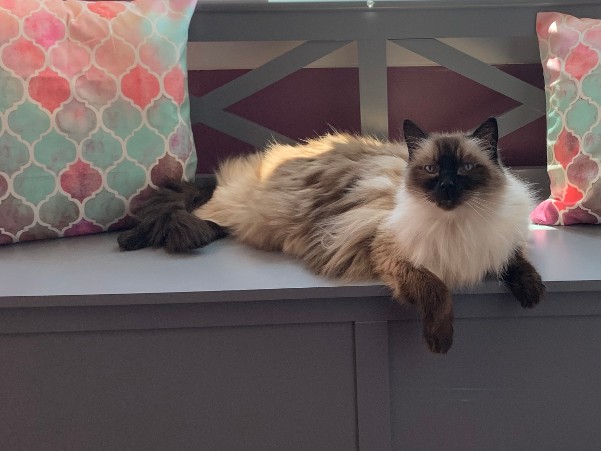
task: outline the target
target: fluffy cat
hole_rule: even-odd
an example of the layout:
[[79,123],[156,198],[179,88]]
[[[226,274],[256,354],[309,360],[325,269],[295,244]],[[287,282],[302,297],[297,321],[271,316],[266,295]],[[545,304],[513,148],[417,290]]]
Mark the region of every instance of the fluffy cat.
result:
[[536,306],[544,294],[544,286],[539,275],[523,254],[533,200],[528,187],[508,171],[499,160],[497,149],[498,131],[496,119],[490,118],[471,133],[426,133],[408,119],[404,124],[405,142],[391,142],[345,134],[332,134],[293,146],[273,144],[262,152],[225,161],[217,173],[217,186],[213,193],[201,190],[191,183],[171,182],[163,188],[138,211],[139,225],[121,234],[118,240],[122,250],[132,250],[148,246],[163,247],[172,252],[181,252],[202,246],[227,234],[260,249],[281,251],[299,258],[318,275],[349,280],[379,279],[388,286],[396,301],[414,304],[422,316],[424,339],[432,352],[447,353],[453,340],[453,308],[451,289],[475,285],[487,275],[499,277],[525,308]]

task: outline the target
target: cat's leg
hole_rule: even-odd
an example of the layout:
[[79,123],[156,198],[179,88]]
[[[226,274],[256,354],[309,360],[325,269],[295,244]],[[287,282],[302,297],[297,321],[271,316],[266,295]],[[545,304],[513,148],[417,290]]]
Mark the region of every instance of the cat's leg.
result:
[[505,270],[500,274],[500,278],[524,308],[531,308],[538,304],[544,296],[545,291],[545,287],[539,274],[530,262],[525,257],[522,249],[518,249],[511,258]]
[[453,304],[451,294],[446,285],[432,272],[422,267],[418,268],[406,261],[400,261],[394,262],[390,261],[384,268],[379,268],[380,276],[384,283],[392,290],[394,298],[398,301],[406,301],[416,306],[421,315],[423,324],[423,336],[430,350],[435,353],[446,353],[451,347],[453,340]]
[[199,219],[190,212],[209,201],[213,192],[213,188],[200,188],[190,182],[181,182],[170,180],[147,200],[136,212],[137,220],[137,225],[133,228],[120,234],[118,238],[119,247],[123,250],[135,250],[147,247],[164,247],[169,252],[185,252],[205,245],[226,235],[227,231],[215,223]]

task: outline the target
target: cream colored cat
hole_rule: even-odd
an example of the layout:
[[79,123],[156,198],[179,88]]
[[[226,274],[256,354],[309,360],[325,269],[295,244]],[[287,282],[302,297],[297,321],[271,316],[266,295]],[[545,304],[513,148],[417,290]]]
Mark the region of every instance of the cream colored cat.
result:
[[350,280],[380,279],[389,287],[396,301],[413,303],[422,315],[424,336],[431,352],[447,352],[453,341],[453,309],[451,289],[477,284],[489,273],[503,281],[524,307],[536,306],[545,292],[539,274],[523,255],[532,204],[529,188],[502,165],[497,154],[497,121],[491,117],[472,133],[426,134],[411,121],[404,121],[405,142],[396,143],[345,134],[329,135],[294,146],[274,144],[262,152],[226,161],[217,172],[217,186],[213,193],[200,190],[192,184],[171,182],[138,211],[139,225],[118,237],[121,249],[132,250],[148,246],[163,247],[172,252],[180,252],[203,246],[226,234],[260,249],[283,251],[300,259],[314,271],[325,276]]

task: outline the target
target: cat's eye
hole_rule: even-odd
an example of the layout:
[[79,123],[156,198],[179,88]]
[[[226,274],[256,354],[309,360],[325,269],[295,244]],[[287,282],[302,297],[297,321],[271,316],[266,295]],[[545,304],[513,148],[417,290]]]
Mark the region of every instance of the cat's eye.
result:
[[466,172],[471,171],[475,166],[474,164],[470,163],[466,163],[462,165],[462,170]]
[[437,173],[439,170],[439,166],[437,165],[425,165],[424,168],[425,171],[431,174]]

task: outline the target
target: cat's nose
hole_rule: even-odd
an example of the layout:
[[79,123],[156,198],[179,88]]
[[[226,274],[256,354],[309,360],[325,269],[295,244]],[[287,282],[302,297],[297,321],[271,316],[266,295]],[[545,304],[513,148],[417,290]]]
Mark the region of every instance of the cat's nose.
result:
[[446,178],[440,181],[440,188],[443,190],[447,191],[451,189],[454,185],[454,183],[450,178]]

